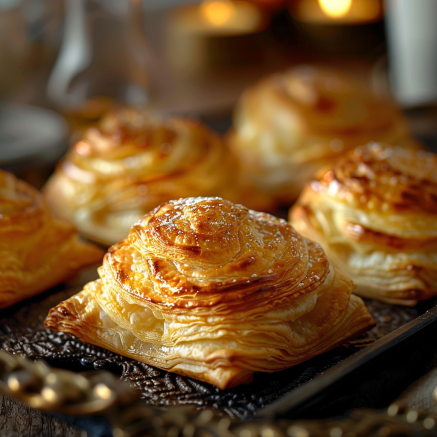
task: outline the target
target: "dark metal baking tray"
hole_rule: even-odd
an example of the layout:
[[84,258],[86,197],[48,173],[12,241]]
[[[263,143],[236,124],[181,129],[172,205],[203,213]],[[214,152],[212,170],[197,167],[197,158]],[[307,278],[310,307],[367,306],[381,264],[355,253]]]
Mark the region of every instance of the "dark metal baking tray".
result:
[[292,368],[271,374],[257,373],[252,383],[223,391],[208,384],[157,369],[83,342],[68,334],[52,332],[42,326],[49,309],[59,302],[80,291],[85,283],[97,277],[95,267],[85,271],[73,281],[56,287],[50,291],[6,310],[0,312],[0,348],[8,352],[17,353],[33,359],[44,358],[50,365],[80,371],[92,369],[107,370],[120,374],[122,379],[129,381],[147,403],[156,406],[185,405],[190,404],[201,408],[212,407],[237,418],[243,418],[255,415],[274,415],[297,408],[320,394],[329,387],[386,350],[401,342],[437,319],[437,307],[432,299],[412,309],[368,300],[366,304],[378,324],[374,329],[362,337]]

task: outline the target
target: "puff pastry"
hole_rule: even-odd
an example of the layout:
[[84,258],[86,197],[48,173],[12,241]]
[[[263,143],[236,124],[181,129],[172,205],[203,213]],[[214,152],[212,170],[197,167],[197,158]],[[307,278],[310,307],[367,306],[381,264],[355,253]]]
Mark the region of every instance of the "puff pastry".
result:
[[258,206],[255,192],[242,188],[236,179],[236,164],[220,137],[198,122],[184,119],[162,119],[132,108],[121,108],[109,112],[98,127],[89,129],[82,140],[74,145],[44,188],[44,195],[52,210],[75,224],[81,233],[90,238],[106,244],[112,244],[127,236],[132,225],[159,204],[172,199],[194,195],[219,195],[234,201],[242,197],[254,207],[264,207],[264,200]]
[[26,183],[17,179],[14,175],[0,170],[0,308],[4,308],[47,289],[67,279],[83,266],[101,261],[104,253],[92,244],[82,242],[78,239],[76,230],[67,222],[52,216],[38,191]]
[[298,231],[310,238],[321,243],[333,263],[347,273],[357,285],[357,293],[394,304],[415,305],[418,301],[437,295],[437,156],[423,151],[415,151],[374,143],[356,149],[341,159],[328,171],[323,171],[307,185],[301,197],[290,213],[291,221]]
[[290,205],[297,198],[306,182],[321,168],[348,150],[372,141],[379,141],[407,147],[418,146],[411,138],[408,126],[404,117],[394,105],[377,97],[361,82],[345,73],[306,66],[300,66],[266,78],[244,92],[234,112],[234,126],[228,137],[231,148],[240,158],[245,179],[273,197],[280,203]]
[[302,237],[285,221],[263,213],[258,213],[220,198],[188,198],[163,204],[132,227],[129,237],[110,248],[99,271],[100,279],[86,285],[83,291],[51,310],[45,322],[46,328],[71,333],[83,340],[164,369],[206,381],[223,389],[250,381],[254,371],[273,372],[292,366],[323,352],[368,329],[373,322],[362,301],[351,293],[354,287],[350,279],[340,272],[333,269],[320,246]]

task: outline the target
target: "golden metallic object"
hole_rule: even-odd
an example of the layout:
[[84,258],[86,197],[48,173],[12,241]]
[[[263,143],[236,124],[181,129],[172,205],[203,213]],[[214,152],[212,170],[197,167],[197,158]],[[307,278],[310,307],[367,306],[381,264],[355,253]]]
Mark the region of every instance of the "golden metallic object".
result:
[[0,351],[0,392],[18,399],[33,408],[43,411],[47,411],[69,415],[89,415],[107,411],[113,406],[128,403],[135,399],[136,395],[128,385],[121,382],[113,375],[107,372],[92,372],[81,374],[59,369],[52,369],[42,361],[33,362],[25,358]]

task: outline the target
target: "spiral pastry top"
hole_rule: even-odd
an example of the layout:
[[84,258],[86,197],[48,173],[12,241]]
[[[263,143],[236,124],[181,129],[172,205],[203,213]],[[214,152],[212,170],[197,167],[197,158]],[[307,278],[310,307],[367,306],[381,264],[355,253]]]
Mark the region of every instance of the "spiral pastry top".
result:
[[90,244],[84,243],[78,240],[77,232],[68,222],[53,217],[38,191],[26,183],[18,179],[12,174],[0,170],[0,308],[4,308],[47,289],[71,277],[77,270],[86,265],[99,262],[102,258],[103,254],[101,250]]
[[322,243],[331,260],[350,275],[358,285],[357,293],[393,303],[412,305],[437,293],[437,156],[423,151],[408,150],[375,143],[359,147],[342,158],[329,170],[322,172],[308,184],[297,204],[291,211],[292,224],[306,236]]
[[229,136],[229,143],[233,150],[241,159],[245,176],[251,182],[283,203],[290,203],[296,199],[304,185],[317,170],[330,163],[341,154],[354,147],[366,144],[370,141],[379,141],[407,147],[417,147],[416,143],[411,139],[408,126],[404,117],[394,105],[375,96],[370,89],[356,79],[340,72],[301,66],[268,77],[247,90],[241,98],[234,115],[234,127]]
[[106,243],[112,244],[127,236],[131,226],[159,204],[172,199],[194,195],[220,195],[231,200],[238,199],[240,195],[239,187],[235,178],[235,164],[220,137],[198,122],[182,119],[161,119],[131,108],[123,108],[108,113],[99,126],[88,130],[83,139],[76,143],[59,165],[56,172],[48,182],[44,190],[45,197],[53,211],[73,222],[81,232],[90,238]]
[[100,279],[86,285],[83,291],[51,310],[45,324],[47,328],[71,333],[84,340],[161,368],[197,378],[224,388],[251,381],[253,371],[272,372],[292,366],[327,350],[368,329],[373,322],[361,300],[351,295],[353,284],[345,275],[333,269],[320,246],[302,237],[285,221],[263,213],[258,213],[220,198],[187,198],[161,205],[132,227],[128,238],[110,248],[99,271]]

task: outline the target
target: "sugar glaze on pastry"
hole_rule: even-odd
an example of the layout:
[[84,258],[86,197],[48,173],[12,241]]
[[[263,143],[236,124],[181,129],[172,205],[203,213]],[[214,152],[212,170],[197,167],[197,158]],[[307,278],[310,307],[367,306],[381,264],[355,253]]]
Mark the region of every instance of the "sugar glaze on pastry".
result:
[[358,286],[356,293],[391,303],[414,305],[419,301],[437,295],[437,156],[423,151],[415,151],[374,143],[356,149],[338,161],[331,169],[321,172],[318,177],[309,183],[290,215],[293,226],[304,235],[321,243],[331,260],[351,277]]
[[[197,121],[173,118],[162,118],[131,108],[122,108],[109,112],[98,126],[87,131],[84,137],[73,146],[44,188],[44,193],[50,207],[55,213],[68,219],[86,236],[106,244],[112,244],[126,237],[131,226],[148,212],[163,202],[176,198],[194,195],[220,195],[231,200],[240,199],[240,190],[236,178],[236,165],[221,138]],[[248,192],[245,200],[257,202],[255,193]]]
[[81,268],[87,265],[99,262],[103,256],[102,251],[93,245],[82,242],[78,239],[77,232],[74,227],[64,220],[53,217],[39,192],[25,182],[18,179],[10,173],[0,170],[0,308],[4,308],[47,289],[69,278]]
[[367,330],[374,324],[360,298],[351,295],[354,285],[348,277],[333,268],[319,245],[302,237],[285,221],[264,213],[259,213],[220,198],[186,198],[161,205],[133,226],[128,237],[110,248],[99,271],[100,279],[86,285],[83,291],[52,309],[44,323],[47,328],[73,334],[83,340],[161,368],[209,382],[223,389],[251,381],[254,371],[274,372],[292,366],[330,349]]
[[234,126],[229,135],[229,144],[242,163],[244,177],[261,190],[268,193],[280,203],[289,204],[296,200],[306,182],[321,168],[332,163],[342,153],[371,141],[379,141],[407,147],[415,147],[405,118],[393,104],[374,95],[370,89],[358,80],[342,72],[306,66],[300,66],[267,77],[244,92],[234,112]]

